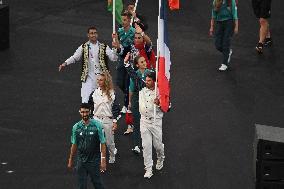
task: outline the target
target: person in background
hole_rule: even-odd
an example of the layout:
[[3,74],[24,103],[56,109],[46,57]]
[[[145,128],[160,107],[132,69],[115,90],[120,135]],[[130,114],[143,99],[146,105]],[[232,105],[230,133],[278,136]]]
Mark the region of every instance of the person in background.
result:
[[132,151],[138,154],[140,153],[141,144],[140,123],[140,118],[141,116],[139,112],[139,92],[145,85],[146,74],[151,71],[147,68],[147,66],[146,61],[144,57],[139,55],[134,58],[134,62],[133,64],[138,68],[136,72],[129,63],[130,53],[128,53],[125,58],[124,60],[124,64],[130,76],[129,97],[129,104],[128,109],[132,110],[134,120],[133,129],[134,129],[133,134],[133,142],[134,146],[132,149]]
[[215,48],[223,54],[223,60],[220,67],[219,66],[219,71],[226,71],[228,68],[229,64],[231,60],[232,51],[231,46],[231,38],[233,35],[238,33],[238,21],[237,8],[236,1],[234,0],[213,0],[212,11],[211,24],[209,32],[210,36],[214,35],[215,39]]
[[259,33],[259,39],[258,43],[256,47],[256,51],[261,54],[263,53],[263,47],[272,45],[272,40],[270,31],[269,26],[269,22],[268,20],[271,16],[271,0],[252,0],[252,5],[254,12],[255,16],[259,19],[260,28]]
[[118,41],[120,45],[119,56],[118,64],[116,70],[117,68],[117,76],[116,83],[117,85],[121,90],[124,94],[124,104],[122,108],[121,113],[126,113],[127,110],[129,97],[128,98],[129,81],[129,77],[124,67],[123,61],[126,54],[131,51],[131,46],[133,43],[134,39],[135,29],[130,25],[131,19],[131,14],[127,12],[124,12],[120,15],[122,15],[122,27],[118,29],[118,30],[117,34],[113,34],[113,38],[117,39],[114,41]]

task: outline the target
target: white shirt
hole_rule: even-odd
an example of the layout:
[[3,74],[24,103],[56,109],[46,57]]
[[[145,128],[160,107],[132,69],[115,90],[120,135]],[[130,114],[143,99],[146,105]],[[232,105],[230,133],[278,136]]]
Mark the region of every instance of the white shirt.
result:
[[[149,118],[153,118],[154,116],[154,108],[155,104],[154,103],[154,99],[158,97],[155,96],[155,90],[147,89],[149,88],[145,87],[140,91],[139,92],[139,110],[141,115],[146,117]],[[161,118],[163,117],[163,113],[158,106],[157,108],[156,106],[156,118]],[[157,90],[158,92],[158,89]]]
[[111,92],[111,100],[109,100],[109,99],[105,93],[100,89],[100,87],[99,86],[94,92],[92,96],[94,104],[94,112],[93,110],[94,117],[111,117],[113,116],[112,111],[112,106],[115,99],[115,95],[113,89]]
[[[88,71],[88,76],[95,81],[96,81],[96,79],[95,75],[100,74],[102,71],[99,64],[99,42],[97,41],[98,42],[94,44],[89,41],[87,43],[88,47],[89,45],[89,50]],[[67,64],[67,65],[78,62],[79,61],[82,59],[82,55],[83,51],[82,45],[78,47],[78,48],[72,56],[65,61]],[[117,61],[118,57],[115,51],[109,48],[109,46],[107,46],[106,49],[106,54],[111,61]]]

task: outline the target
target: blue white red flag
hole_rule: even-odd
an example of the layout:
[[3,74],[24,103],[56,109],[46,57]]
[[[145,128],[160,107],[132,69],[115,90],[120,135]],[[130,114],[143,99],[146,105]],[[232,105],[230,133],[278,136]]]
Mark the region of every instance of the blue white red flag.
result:
[[167,112],[169,108],[170,100],[170,68],[171,64],[170,55],[170,51],[168,46],[167,25],[166,13],[167,7],[167,0],[160,0],[159,7],[160,7],[159,16],[159,20],[158,41],[158,48],[159,54],[158,52],[159,57],[158,76],[158,86],[160,98],[160,103],[161,109],[165,112]]

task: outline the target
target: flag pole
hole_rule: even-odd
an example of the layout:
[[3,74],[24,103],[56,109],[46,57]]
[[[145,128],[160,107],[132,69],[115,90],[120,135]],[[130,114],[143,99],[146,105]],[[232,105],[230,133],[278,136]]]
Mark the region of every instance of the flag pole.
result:
[[[159,42],[160,38],[159,40],[160,24],[160,16],[161,12],[160,14],[161,8],[161,0],[159,0],[159,8],[158,23],[158,31],[157,46],[157,51],[156,66],[156,74],[155,89],[155,98],[157,95],[157,88],[158,72],[158,67],[160,55],[160,50],[159,46],[160,48]],[[156,113],[157,105],[154,105],[154,123],[155,125],[156,117]]]
[[113,33],[115,33],[115,8],[116,6],[115,1],[117,0],[112,0],[112,4],[113,10],[112,15],[113,13]]

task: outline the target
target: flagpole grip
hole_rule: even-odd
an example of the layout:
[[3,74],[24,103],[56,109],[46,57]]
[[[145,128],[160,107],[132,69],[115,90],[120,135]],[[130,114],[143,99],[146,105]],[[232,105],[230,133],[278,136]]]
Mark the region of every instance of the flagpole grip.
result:
[[[137,8],[138,2],[138,0],[136,0],[135,3],[134,9],[133,12],[135,13]],[[134,18],[132,17],[130,25],[134,24],[133,23]]]

